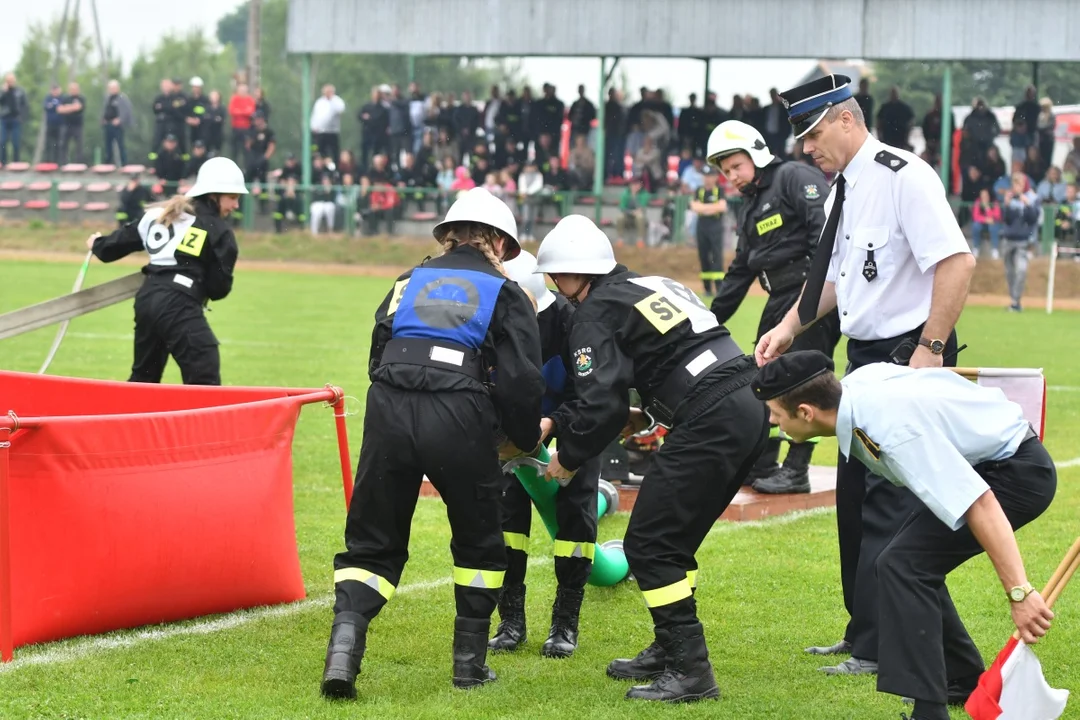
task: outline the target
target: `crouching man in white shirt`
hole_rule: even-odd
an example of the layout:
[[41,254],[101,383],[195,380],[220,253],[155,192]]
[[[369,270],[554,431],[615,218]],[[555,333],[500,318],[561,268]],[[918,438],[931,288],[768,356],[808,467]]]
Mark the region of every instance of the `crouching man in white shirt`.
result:
[[836,436],[843,456],[856,459],[895,485],[908,487],[922,502],[881,553],[876,563],[879,603],[879,691],[915,698],[912,720],[948,720],[947,703],[963,703],[985,669],[980,655],[957,614],[944,581],[949,572],[985,550],[1002,582],[1016,627],[1025,643],[1034,643],[1048,630],[1053,614],[1029,582],[1013,532],[1043,514],[1054,497],[1057,481],[1054,463],[1017,404],[1008,401],[999,389],[979,386],[946,369],[914,369],[887,363],[870,364],[837,380],[831,359],[817,351],[789,353],[762,367],[752,385],[755,395],[769,405],[771,420],[798,443],[818,436]]

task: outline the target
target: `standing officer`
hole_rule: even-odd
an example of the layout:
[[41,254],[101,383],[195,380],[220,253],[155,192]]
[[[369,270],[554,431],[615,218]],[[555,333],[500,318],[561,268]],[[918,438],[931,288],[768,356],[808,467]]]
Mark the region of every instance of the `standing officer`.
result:
[[150,263],[142,269],[146,278],[135,299],[134,362],[129,382],[159,383],[170,354],[178,365],[185,385],[220,385],[220,359],[217,340],[204,315],[204,307],[208,300],[221,300],[231,292],[238,249],[234,234],[224,219],[239,206],[239,196],[247,193],[239,167],[227,158],[214,158],[206,162],[200,170],[195,184],[185,196],[177,195],[161,205],[149,208],[138,222],[129,222],[106,237],[96,233],[88,239],[87,245],[102,262],[112,262],[143,248],[150,254]]
[[257,113],[254,117],[254,126],[246,141],[247,155],[248,160],[245,176],[249,184],[255,184],[260,202],[260,208],[265,212],[265,205],[269,198],[268,179],[270,160],[276,149],[275,132],[268,126],[267,119],[262,115]]
[[[371,380],[355,488],[345,527],[346,550],[335,557],[335,613],[321,688],[326,698],[353,699],[369,624],[394,593],[407,558],[411,520],[425,473],[445,502],[453,536],[451,544],[457,613],[453,644],[453,686],[468,689],[496,679],[485,663],[490,622],[506,569],[499,505],[503,479],[498,453],[512,445],[532,452],[540,440],[540,402],[544,387],[540,367],[540,343],[534,311],[526,293],[504,277],[502,263],[519,253],[516,222],[507,205],[480,187],[463,194],[433,231],[446,253],[402,274],[376,312],[369,365]],[[508,441],[501,447],[494,431],[500,422]]]
[[156,159],[164,138],[168,133],[166,128],[168,123],[170,97],[172,93],[172,81],[166,78],[161,80],[160,87],[161,93],[154,98],[152,107],[154,116],[154,128],[148,160],[152,162]]
[[[755,278],[769,295],[758,325],[756,340],[780,322],[797,301],[825,221],[824,206],[827,182],[821,171],[801,163],[783,161],[773,156],[759,131],[742,121],[728,120],[715,129],[708,140],[708,163],[722,171],[730,184],[744,196],[736,225],[738,238],[735,256],[710,307],[720,323],[727,323],[742,302]],[[766,493],[810,493],[809,466],[815,442],[792,443],[782,468],[777,465],[781,441],[778,428],[774,425],[768,446],[751,475],[755,491]],[[796,339],[794,349],[818,349],[831,357],[840,338],[839,315],[834,310]]]
[[187,97],[182,91],[183,84],[180,80],[174,79],[170,84],[170,91],[167,97],[167,101],[165,117],[165,133],[173,135],[177,138],[181,155],[187,156],[187,123],[189,102]]
[[190,135],[190,145],[193,149],[197,142],[206,142],[208,128],[206,122],[207,109],[209,105],[209,100],[203,93],[203,80],[197,76],[190,79],[191,94],[187,106],[187,115],[185,119]]
[[[910,152],[887,146],[870,135],[846,76],[831,75],[782,93],[796,137],[823,171],[838,173],[826,204],[827,221],[799,302],[782,321],[759,340],[755,353],[760,366],[788,350],[797,336],[837,308],[840,313],[841,332],[849,338],[847,348],[850,370],[875,362],[893,362],[917,368],[956,364],[957,341],[954,328],[965,301],[975,263],[936,173],[928,164]],[[844,639],[832,646],[807,649],[814,654],[852,653],[851,659],[824,671],[834,674],[874,673],[877,668],[878,599],[873,575],[878,554],[918,504],[913,494],[866,470],[860,462],[839,457],[837,475],[837,516],[844,601],[851,616]]]
[[[655,623],[655,642],[631,660],[614,660],[607,670],[611,677],[654,681],[628,690],[627,698],[682,703],[719,696],[693,594],[697,573],[696,550],[738,491],[768,439],[768,419],[764,407],[748,388],[756,369],[753,363],[691,290],[667,277],[637,275],[616,263],[608,237],[587,218],[573,214],[561,220],[540,244],[537,271],[549,274],[563,296],[577,306],[569,331],[575,400],[554,420],[560,443],[549,464],[548,477],[567,479],[620,435],[643,430],[653,421],[671,428],[658,452],[652,457],[625,535],[625,554]],[[630,413],[629,388],[639,391],[645,408]]]
[[946,369],[915,370],[882,362],[862,367],[837,380],[831,359],[816,351],[788,353],[762,369],[753,385],[756,395],[768,404],[773,420],[792,437],[836,436],[842,456],[855,457],[875,473],[913,492],[922,502],[889,541],[876,562],[881,621],[879,691],[914,698],[913,720],[948,720],[947,703],[964,704],[984,669],[982,658],[959,617],[945,583],[947,574],[985,549],[1009,599],[1012,618],[1023,641],[1030,644],[1046,633],[1053,615],[1028,580],[1013,531],[1042,515],[1055,495],[1057,481],[1054,463],[1017,404],[1007,400],[1000,389],[981,387]]
[[[600,473],[600,458],[589,459],[570,483],[556,492],[554,499],[558,531],[555,538],[554,564],[557,586],[549,635],[541,648],[541,655],[556,658],[570,657],[577,648],[579,616],[586,583],[590,575],[597,530],[597,490]],[[555,295],[546,286],[543,275],[536,273],[536,258],[524,250],[518,257],[504,264],[508,276],[536,299],[545,391],[541,407],[542,415],[541,428],[549,444],[552,438],[551,431],[572,395],[572,385],[568,380],[568,334],[573,307],[564,297]],[[499,602],[500,625],[488,646],[495,651],[513,651],[526,640],[525,606],[527,547],[532,520],[532,501],[515,474],[507,474],[502,506],[503,516],[503,534],[507,550],[507,572]]]
[[696,238],[703,285],[706,297],[713,295],[713,285],[718,289],[723,278],[723,214],[728,210],[724,192],[718,185],[716,172],[711,168],[706,166],[701,169],[704,185],[697,189],[690,204],[690,208],[697,216]]

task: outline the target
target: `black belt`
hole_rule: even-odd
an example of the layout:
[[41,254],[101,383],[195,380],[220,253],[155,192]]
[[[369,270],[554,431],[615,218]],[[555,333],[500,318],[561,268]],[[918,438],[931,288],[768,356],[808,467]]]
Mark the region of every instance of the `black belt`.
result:
[[758,273],[759,282],[762,288],[770,294],[786,291],[802,285],[805,281],[809,266],[809,258],[800,258],[782,267],[770,270],[764,270]]
[[459,372],[482,382],[486,381],[487,375],[484,369],[481,354],[473,349],[455,343],[423,338],[392,338],[386,343],[379,364],[408,364]]
[[712,340],[694,349],[680,361],[679,365],[650,397],[649,401],[645,404],[645,410],[654,422],[666,428],[671,428],[677,406],[684,400],[694,386],[714,369],[744,355],[743,351],[729,335]]

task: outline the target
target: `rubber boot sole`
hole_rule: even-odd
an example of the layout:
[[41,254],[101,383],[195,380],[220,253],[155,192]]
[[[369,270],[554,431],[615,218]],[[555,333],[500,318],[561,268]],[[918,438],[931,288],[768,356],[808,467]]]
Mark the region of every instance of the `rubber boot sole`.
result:
[[357,696],[354,683],[345,678],[330,677],[323,680],[321,687],[321,693],[323,697],[329,700],[355,700]]
[[[661,699],[660,702],[673,705],[689,703],[712,699],[717,700],[721,697],[719,687],[715,686],[701,693],[683,695],[677,698]],[[626,699],[653,702],[658,701],[646,698],[632,697],[627,694]]]
[[613,669],[609,666],[605,673],[611,678],[618,680],[654,680],[662,676],[665,670],[661,670],[650,673],[636,675],[627,673],[623,673]]

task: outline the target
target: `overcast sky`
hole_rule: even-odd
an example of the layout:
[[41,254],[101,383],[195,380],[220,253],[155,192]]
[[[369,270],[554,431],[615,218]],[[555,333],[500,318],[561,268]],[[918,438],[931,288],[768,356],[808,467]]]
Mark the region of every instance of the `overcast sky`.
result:
[[[242,4],[242,0],[186,0],[172,8],[143,0],[96,0],[104,42],[117,50],[127,64],[140,50],[154,46],[167,12],[174,17],[167,29],[180,32],[199,27],[213,37],[218,19]],[[721,106],[729,105],[732,94],[749,92],[765,100],[769,88],[775,86],[782,90],[792,86],[814,66],[812,60],[713,60],[711,67],[711,88],[719,94]],[[664,87],[671,91],[673,103],[682,106],[691,91],[701,95],[704,85],[704,63],[697,60],[622,60],[619,67],[626,71],[630,88],[647,87]],[[562,100],[571,102],[579,82],[585,84],[589,97],[595,99],[599,81],[599,61],[594,59],[568,58],[532,58],[523,60],[523,69],[534,87],[546,81],[555,84]],[[0,44],[0,70],[10,70],[18,60],[29,24],[60,18],[65,0],[1,0],[3,4],[3,40]],[[89,0],[81,1],[81,16],[88,26],[91,21]]]

